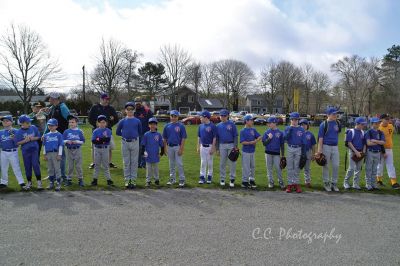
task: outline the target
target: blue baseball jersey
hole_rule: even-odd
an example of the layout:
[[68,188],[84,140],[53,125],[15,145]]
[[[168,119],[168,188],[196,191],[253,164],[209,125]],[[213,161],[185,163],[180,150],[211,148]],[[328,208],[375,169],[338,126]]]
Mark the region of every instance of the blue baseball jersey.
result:
[[324,133],[324,127],[325,123],[324,122],[320,124],[318,135],[318,139],[321,138],[323,138],[323,144],[328,145],[334,146],[338,145],[338,136],[340,132],[340,129],[338,125],[337,121],[328,121],[327,123],[328,125],[327,130],[325,136]]
[[301,146],[306,145],[305,131],[303,127],[299,126],[296,127],[292,126],[287,126],[285,130],[285,139],[288,145],[296,145]]
[[178,145],[180,145],[182,140],[187,138],[187,135],[186,130],[184,125],[179,122],[175,122],[177,123],[168,123],[165,127],[162,134],[164,139],[166,140],[167,144]]
[[234,143],[237,138],[238,134],[236,125],[231,121],[229,120],[226,122],[222,122],[218,123],[216,127],[217,129],[217,139],[219,144],[230,143]]
[[365,143],[365,139],[363,131],[359,129],[354,129],[348,130],[347,129],[345,141],[347,142],[351,142],[355,148],[359,151],[362,151],[364,147]]
[[201,124],[198,128],[198,136],[200,139],[200,143],[203,144],[209,145],[213,143],[213,139],[216,138],[217,133],[217,129],[215,125],[211,122],[207,124]]
[[17,132],[17,130],[13,128],[9,129],[6,129],[0,130],[0,144],[2,149],[5,150],[11,149],[15,149],[18,147],[15,140],[15,136]]
[[[60,155],[60,149],[62,154],[63,141],[63,137],[61,133],[57,131],[55,132],[49,132],[45,134],[44,133],[43,140],[44,153],[53,152],[58,152]],[[60,148],[61,146],[61,150]]]
[[265,151],[267,152],[271,152],[280,154],[281,145],[285,144],[284,143],[284,134],[281,130],[277,129],[268,129],[263,135],[262,141],[264,142],[265,141],[268,139],[269,139],[268,134],[270,133],[272,134],[272,138],[269,143],[265,146]]
[[121,136],[125,139],[138,139],[142,131],[142,125],[141,121],[137,118],[133,117],[132,118],[128,118],[126,117],[119,122],[116,131],[116,135]]
[[160,161],[159,152],[159,148],[163,146],[163,142],[162,135],[156,131],[152,132],[153,131],[148,131],[143,136],[141,145],[145,147],[145,151],[147,152],[146,162],[151,163],[157,163]]
[[[255,128],[248,128],[244,127],[240,132],[240,143],[244,142],[245,141],[253,141],[260,137],[260,135]],[[255,145],[242,145],[242,152],[250,153],[254,153],[255,151]]]
[[[40,135],[39,131],[37,127],[33,125],[29,126],[31,127],[25,129],[23,128],[18,129],[15,135],[15,142],[17,143],[23,140],[27,137],[40,137]],[[39,145],[37,141],[30,141],[21,145],[21,151],[24,152],[29,150],[29,151],[40,148],[39,147]]]
[[[107,138],[111,138],[112,134],[112,131],[108,128],[97,128],[93,131],[92,136],[92,141],[97,140],[95,139]],[[106,142],[100,145],[108,145],[110,144],[110,140]]]
[[[368,130],[365,135],[365,138],[366,142],[369,138],[370,140],[373,139],[378,140],[385,141],[385,137],[383,133],[384,132],[377,132],[379,131],[372,128]],[[374,145],[372,146],[368,146],[369,151],[370,150],[374,150],[377,151],[381,150],[381,145]]]
[[[73,148],[80,147],[85,141],[84,135],[82,131],[78,128],[74,128],[76,129],[68,129],[64,131],[63,136],[64,142],[67,148]],[[67,141],[76,141],[77,143],[72,144],[68,144]]]
[[311,150],[314,145],[316,145],[316,141],[315,137],[313,133],[309,131],[305,131],[305,132],[306,150],[307,151]]

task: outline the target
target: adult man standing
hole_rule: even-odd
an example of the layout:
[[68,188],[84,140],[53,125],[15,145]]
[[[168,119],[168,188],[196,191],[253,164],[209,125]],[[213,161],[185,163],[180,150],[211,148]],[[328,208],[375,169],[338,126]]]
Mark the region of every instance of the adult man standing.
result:
[[[28,115],[31,120],[32,125],[34,125],[38,128],[40,135],[41,136],[42,136],[45,130],[46,126],[46,117],[44,113],[40,110],[45,106],[39,102],[32,104],[32,113],[31,113]],[[40,137],[37,142],[38,142],[39,146],[39,150],[38,151],[40,156],[41,149],[42,145],[42,141]]]
[[[65,103],[60,100],[60,94],[57,92],[51,92],[49,95],[49,102],[51,106],[47,109],[47,120],[51,119],[55,119],[59,122],[58,123],[57,131],[63,134],[66,129],[68,129],[68,116],[70,116],[70,112],[68,108]],[[63,180],[66,180],[65,168],[66,164],[66,158],[64,149],[63,148],[62,157],[60,164],[61,172],[61,176]],[[47,126],[45,132],[45,133],[49,132],[49,130]]]
[[[100,102],[92,106],[89,112],[89,123],[93,126],[92,131],[97,128],[96,122],[97,124],[97,118],[100,114],[106,116],[107,120],[107,127],[111,130],[114,125],[118,123],[118,116],[115,109],[110,104],[110,96],[106,93],[102,93],[100,96]],[[109,156],[109,164],[110,168],[117,168],[112,162],[112,150],[114,149],[115,145],[113,138],[112,138],[110,143]],[[94,168],[94,162],[89,166],[90,170]],[[92,149],[92,161],[94,161],[94,157],[93,148]]]
[[[142,104],[142,100],[140,97],[136,97],[135,100],[135,109],[134,116],[138,119],[140,120],[142,127],[139,138],[139,143],[141,143],[144,135],[148,130],[149,132],[149,127],[148,123],[149,119],[153,117],[153,114],[150,109]],[[141,145],[140,148],[138,162],[138,167],[141,168],[145,168],[146,164],[145,159],[143,156],[143,148]]]

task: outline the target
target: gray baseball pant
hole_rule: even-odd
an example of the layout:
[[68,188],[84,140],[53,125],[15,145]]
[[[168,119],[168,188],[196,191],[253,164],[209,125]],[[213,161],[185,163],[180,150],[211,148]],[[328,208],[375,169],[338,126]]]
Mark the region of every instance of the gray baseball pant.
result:
[[295,148],[288,146],[287,157],[287,173],[288,185],[299,184],[300,180],[299,176],[300,172],[299,164],[301,155],[301,147]]
[[274,167],[278,178],[279,184],[284,184],[282,176],[282,171],[280,167],[280,155],[265,154],[266,165],[267,171],[267,175],[269,184],[274,184],[273,173],[273,169]]
[[311,183],[311,161],[313,154],[311,149],[306,152],[306,156],[307,160],[304,169],[304,175],[305,183]]
[[353,160],[352,159],[352,155],[353,157],[354,153],[350,148],[349,150],[349,167],[347,170],[346,175],[344,181],[345,184],[349,184],[350,177],[351,178],[354,174],[353,183],[353,187],[355,186],[359,186],[359,178],[361,173],[361,169],[363,164],[363,161],[356,162]]
[[67,176],[68,180],[71,180],[73,175],[74,169],[75,168],[78,179],[82,179],[83,178],[82,161],[82,150],[80,146],[79,148],[75,149],[70,149],[66,148],[67,150],[68,171],[68,175]]
[[104,148],[102,148],[94,147],[94,161],[95,165],[94,170],[93,179],[98,179],[99,172],[102,166],[104,170],[104,174],[107,180],[111,180],[109,164],[109,146],[108,146]]
[[124,140],[122,140],[122,152],[124,168],[124,176],[125,180],[136,180],[137,176],[138,166],[138,160],[140,147],[139,146],[139,141],[138,139],[131,142],[127,142]]
[[49,177],[51,182],[55,182],[53,178],[55,178],[57,182],[61,182],[61,172],[60,161],[57,160],[58,152],[49,152],[51,153],[46,153],[47,160],[48,174]]
[[182,156],[179,156],[178,153],[180,146],[168,146],[168,156],[169,160],[170,176],[170,180],[171,182],[175,182],[176,178],[176,166],[178,169],[179,177],[179,181],[185,181],[185,178],[183,165]]
[[366,170],[365,179],[367,187],[368,185],[374,188],[376,187],[376,177],[378,164],[380,163],[381,157],[381,153],[379,152],[375,153],[370,151],[367,151],[366,158]]
[[220,160],[220,179],[221,181],[225,181],[226,173],[226,168],[227,164],[229,165],[230,173],[230,180],[235,180],[236,172],[236,162],[237,161],[233,162],[229,160],[228,156],[230,152],[234,147],[234,143],[228,143],[226,144],[220,144],[219,146]]
[[147,161],[146,166],[146,182],[150,182],[152,177],[153,177],[155,181],[159,180],[159,173],[158,164],[160,163],[148,163]]
[[[324,184],[325,183],[337,184],[338,177],[339,163],[339,153],[338,146],[335,146],[323,145],[323,152],[326,157],[327,163],[323,168],[322,171]],[[332,165],[332,176],[330,179],[329,172],[329,166]]]
[[256,181],[255,180],[255,153],[252,153],[242,152],[242,182]]

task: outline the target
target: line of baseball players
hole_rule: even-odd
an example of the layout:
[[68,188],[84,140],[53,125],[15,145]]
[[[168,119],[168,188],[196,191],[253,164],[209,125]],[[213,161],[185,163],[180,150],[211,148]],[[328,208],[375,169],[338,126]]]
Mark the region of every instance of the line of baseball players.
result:
[[[245,126],[240,132],[229,118],[229,111],[224,109],[220,111],[221,122],[215,126],[210,120],[211,114],[207,111],[201,112],[201,124],[198,128],[197,151],[201,157],[199,184],[211,184],[213,176],[213,157],[216,152],[220,157],[220,185],[224,187],[227,176],[226,169],[229,165],[229,187],[235,187],[236,161],[229,158],[229,154],[238,149],[238,141],[242,146],[242,179],[241,186],[245,188],[255,188],[255,154],[256,144],[261,140],[265,148],[265,157],[269,189],[274,187],[273,171],[275,170],[279,187],[289,193],[293,191],[300,193],[300,171],[303,167],[306,187],[311,187],[310,165],[312,160],[323,166],[323,177],[325,191],[339,191],[337,182],[339,162],[338,137],[342,127],[337,119],[337,109],[328,107],[327,114],[328,118],[320,126],[318,136],[318,149],[316,139],[309,130],[309,122],[305,119],[301,119],[297,111],[290,114],[290,125],[283,132],[277,128],[277,120],[274,116],[267,119],[268,127],[262,137],[253,126],[253,117],[249,115],[244,116]],[[85,141],[84,134],[78,127],[78,118],[73,116],[68,117],[69,128],[62,134],[57,131],[58,121],[52,118],[47,121],[49,132],[41,135],[28,116],[23,115],[18,118],[21,128],[17,130],[12,128],[13,120],[11,116],[1,118],[4,129],[0,131],[1,156],[1,180],[0,187],[6,187],[8,183],[8,168],[10,164],[22,189],[27,190],[32,187],[32,169],[36,177],[38,190],[42,188],[38,149],[38,140],[42,140],[44,159],[47,163],[49,182],[49,189],[61,190],[61,179],[60,160],[65,148],[68,164],[68,185],[72,185],[72,177],[75,168],[79,186],[84,186],[82,168],[82,146]],[[175,110],[170,111],[170,122],[165,127],[161,135],[157,130],[157,119],[153,117],[148,120],[149,129],[139,142],[142,126],[141,121],[134,116],[135,103],[129,102],[125,104],[126,117],[118,123],[116,135],[121,137],[125,185],[127,189],[134,189],[136,185],[139,153],[141,149],[146,161],[146,187],[150,186],[153,178],[155,186],[160,184],[158,164],[162,155],[168,155],[170,175],[167,185],[176,184],[176,167],[179,175],[179,187],[185,187],[185,178],[182,158],[187,136],[185,126],[178,121],[179,112]],[[347,131],[345,143],[349,150],[350,163],[344,182],[344,188],[360,189],[359,180],[363,156],[366,155],[366,186],[368,190],[378,189],[377,184],[382,185],[383,165],[386,164],[393,189],[399,188],[396,178],[393,163],[392,143],[393,125],[388,123],[389,118],[386,114],[380,118],[371,118],[372,128],[365,132],[366,119],[362,117],[357,118],[355,128]],[[93,131],[91,139],[94,151],[94,171],[91,186],[97,186],[99,173],[103,170],[109,186],[113,185],[110,173],[109,151],[112,132],[107,126],[107,117],[99,114],[96,121],[97,128]],[[18,145],[21,148],[27,181],[26,185],[19,166]],[[287,165],[287,187],[282,176],[282,169]],[[354,176],[353,185],[350,187],[350,179]],[[332,166],[332,174],[329,175],[329,166]],[[285,158],[285,141],[287,149]]]

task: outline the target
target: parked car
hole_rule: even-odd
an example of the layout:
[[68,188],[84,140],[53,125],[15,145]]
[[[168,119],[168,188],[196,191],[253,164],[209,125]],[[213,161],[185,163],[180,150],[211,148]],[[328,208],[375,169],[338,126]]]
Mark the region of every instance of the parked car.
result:
[[12,115],[11,112],[7,111],[0,111],[0,118],[1,118],[8,115]]
[[[182,118],[182,123],[186,125],[196,125],[201,124],[200,116],[189,116],[183,119]],[[218,123],[220,122],[220,118],[217,116],[211,116],[210,121],[214,123]]]
[[267,122],[267,120],[263,118],[255,118],[254,120],[254,124],[257,125],[265,125]]
[[194,111],[190,111],[187,116],[189,117],[190,116],[198,116],[202,113],[200,112]]

